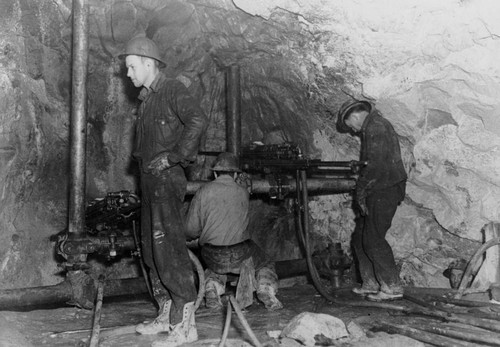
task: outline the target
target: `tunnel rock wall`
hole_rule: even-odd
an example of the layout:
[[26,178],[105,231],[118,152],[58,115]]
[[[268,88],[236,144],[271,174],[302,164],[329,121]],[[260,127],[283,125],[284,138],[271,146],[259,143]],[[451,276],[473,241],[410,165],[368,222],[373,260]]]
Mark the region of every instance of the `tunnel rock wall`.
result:
[[10,288],[55,283],[60,279],[56,275],[59,271],[54,260],[54,248],[48,237],[60,231],[66,226],[68,158],[68,107],[70,71],[69,56],[71,50],[69,32],[66,22],[70,12],[60,12],[54,2],[2,1],[0,7],[0,206],[0,288]]
[[[347,88],[340,93],[371,100],[394,125],[401,138],[403,155],[409,176],[406,201],[398,211],[388,237],[393,247],[407,283],[446,286],[447,282],[440,272],[455,258],[467,258],[483,237],[481,232],[483,225],[500,220],[500,154],[498,150],[500,141],[499,125],[500,109],[500,70],[497,59],[500,53],[500,25],[495,15],[500,9],[498,2],[485,0],[412,1],[395,1],[385,0],[337,2],[333,1],[309,1],[305,3],[284,0],[261,2],[250,2],[235,0],[235,5],[249,13],[273,22],[275,13],[286,11],[297,15],[297,20],[307,26],[314,35],[321,38],[320,48],[311,53],[319,76],[332,69],[343,73]],[[342,231],[344,227],[352,228],[352,224],[330,210],[344,203],[337,198],[323,198],[310,204],[322,231],[325,225],[337,226],[337,234],[350,234]],[[340,151],[330,146],[338,136],[330,132],[318,136],[329,140],[320,142],[324,157],[331,157]],[[343,152],[352,153],[355,143],[345,142]],[[329,94],[331,90],[320,86],[320,90]]]
[[[122,60],[117,58],[127,41],[136,35],[146,35],[159,43],[167,74],[181,81],[198,98],[210,121],[199,151],[220,151],[225,149],[226,84],[225,75],[229,65],[236,64],[241,67],[242,144],[268,140],[274,133],[299,144],[307,155],[325,160],[346,160],[358,157],[359,140],[335,131],[336,110],[348,96],[369,98],[394,125],[400,137],[405,166],[409,174],[407,195],[394,220],[388,239],[394,248],[406,284],[448,286],[441,272],[455,258],[468,257],[478,244],[484,223],[499,220],[499,91],[499,25],[492,9],[499,8],[493,0],[399,1],[382,0],[341,2],[325,0],[298,1],[284,0],[255,1],[231,0],[150,0],[108,1],[90,0],[89,28],[87,197],[98,197],[111,190],[136,189],[137,170],[131,157],[133,126],[136,115],[138,90],[128,81]],[[0,134],[0,199],[0,274],[9,288],[58,282],[50,235],[66,226],[71,59],[71,1],[8,0],[0,4],[2,50],[0,54],[1,113]],[[313,197],[310,203],[315,248],[319,249],[331,242],[341,242],[347,252],[354,225],[350,194]],[[293,232],[289,201],[269,207],[266,202],[253,202],[254,237],[278,258],[301,256]],[[191,171],[190,179],[208,179],[213,157],[200,155]]]

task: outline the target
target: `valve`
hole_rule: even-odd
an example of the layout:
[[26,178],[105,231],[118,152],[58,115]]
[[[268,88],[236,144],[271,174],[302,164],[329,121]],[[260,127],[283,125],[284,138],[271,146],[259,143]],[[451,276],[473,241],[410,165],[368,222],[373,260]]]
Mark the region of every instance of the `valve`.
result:
[[117,253],[116,246],[117,236],[115,232],[111,232],[109,235],[110,246],[109,247],[109,257],[113,258],[116,257]]
[[269,195],[271,199],[284,200],[285,196],[289,194],[290,190],[288,183],[288,179],[286,176],[280,175],[268,175],[268,179],[270,187],[269,191]]

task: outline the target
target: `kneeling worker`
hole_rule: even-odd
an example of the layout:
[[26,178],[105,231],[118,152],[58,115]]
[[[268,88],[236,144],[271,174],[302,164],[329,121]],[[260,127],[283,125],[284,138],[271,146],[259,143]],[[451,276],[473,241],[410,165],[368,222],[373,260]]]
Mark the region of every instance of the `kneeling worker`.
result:
[[201,187],[194,196],[188,212],[186,227],[188,240],[199,238],[199,244],[201,248],[201,255],[207,267],[205,274],[205,300],[207,308],[218,308],[222,307],[220,296],[224,294],[228,274],[235,274],[239,275],[236,293],[236,299],[241,308],[249,307],[253,302],[253,292],[257,291],[257,297],[265,306],[269,310],[275,310],[283,307],[281,303],[276,297],[278,286],[278,280],[274,267],[274,263],[270,262],[265,253],[251,240],[247,229],[249,221],[249,192],[237,183],[236,179],[240,170],[237,164],[237,157],[231,153],[222,153],[217,158],[213,168],[215,180]]

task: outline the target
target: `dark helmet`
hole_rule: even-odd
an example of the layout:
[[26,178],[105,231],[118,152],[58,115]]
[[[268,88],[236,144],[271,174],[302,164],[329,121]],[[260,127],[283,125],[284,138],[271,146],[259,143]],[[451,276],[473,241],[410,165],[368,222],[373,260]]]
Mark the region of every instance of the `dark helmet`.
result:
[[366,111],[371,112],[372,106],[368,101],[351,99],[343,103],[340,109],[339,110],[337,118],[337,123],[341,129],[342,129],[346,130],[350,128],[345,124],[345,120],[356,107],[361,106],[363,106],[368,110]]
[[231,172],[242,172],[239,168],[238,162],[238,158],[232,153],[228,152],[224,152],[224,153],[219,154],[212,169],[210,169],[214,171]]
[[160,63],[160,67],[164,67],[167,65],[161,59],[158,47],[155,42],[148,38],[139,36],[140,37],[135,37],[128,41],[125,48],[125,51],[119,55],[120,59],[129,55],[134,55],[151,58],[156,60]]

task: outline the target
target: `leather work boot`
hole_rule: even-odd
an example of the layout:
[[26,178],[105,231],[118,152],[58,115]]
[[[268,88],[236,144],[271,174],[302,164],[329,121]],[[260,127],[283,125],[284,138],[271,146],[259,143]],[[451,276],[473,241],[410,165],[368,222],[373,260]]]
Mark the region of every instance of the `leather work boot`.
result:
[[151,322],[147,322],[139,324],[136,328],[136,332],[143,335],[150,335],[157,334],[161,332],[167,332],[171,330],[170,321],[170,311],[172,300],[169,300],[160,305],[159,316]]
[[259,288],[257,291],[257,298],[265,305],[266,309],[272,311],[282,309],[283,307],[282,303],[276,298],[275,293],[275,289],[270,286],[259,286]]
[[403,298],[403,293],[388,293],[381,291],[377,292],[379,293],[374,294],[370,294],[366,296],[366,299],[370,301],[380,302],[383,301],[387,301],[398,300]]
[[195,311],[194,302],[189,302],[184,305],[183,312],[183,317],[181,322],[173,326],[171,331],[166,338],[163,338],[153,342],[151,347],[176,347],[180,345],[193,342],[198,340],[198,335],[195,320]]
[[371,294],[366,297],[367,300],[380,302],[381,301],[388,301],[402,299],[404,290],[402,286],[398,284],[392,285],[388,285],[384,283],[381,283],[381,287],[377,294]]
[[211,289],[210,289],[205,292],[205,304],[207,308],[212,309],[218,309],[222,307],[222,302],[219,296],[215,290]]
[[373,287],[369,287],[362,286],[360,287],[353,287],[351,291],[355,294],[361,296],[365,296],[371,294],[377,294],[378,292],[378,288]]

